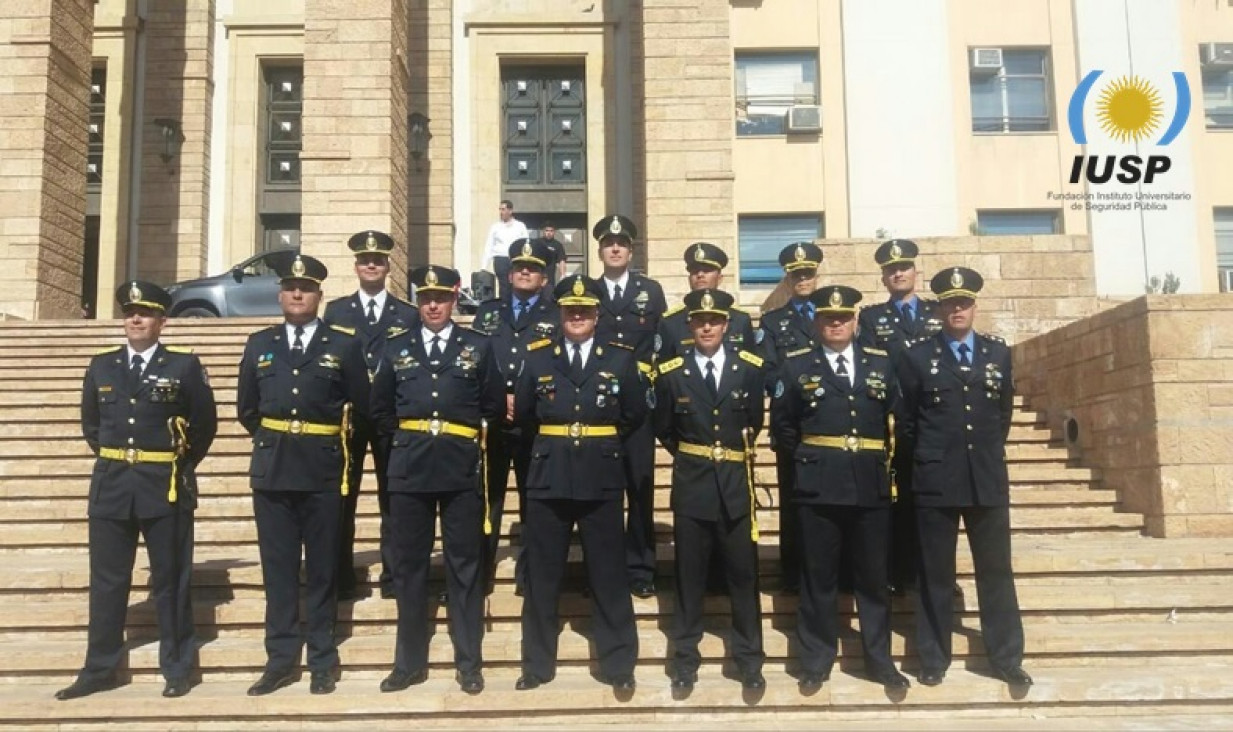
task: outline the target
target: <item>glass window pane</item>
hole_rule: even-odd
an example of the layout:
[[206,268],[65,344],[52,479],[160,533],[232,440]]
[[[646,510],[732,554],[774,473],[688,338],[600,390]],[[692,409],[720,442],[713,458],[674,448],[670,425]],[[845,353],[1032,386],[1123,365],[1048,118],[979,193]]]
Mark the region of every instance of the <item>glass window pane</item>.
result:
[[978,211],[978,224],[979,234],[987,236],[1010,235],[1047,235],[1060,233],[1060,216],[1057,210],[1037,210],[1035,211]]
[[1045,52],[1041,50],[1013,50],[1005,49],[1003,53],[1003,63],[1005,75],[1045,75]]
[[973,131],[1002,131],[1004,113],[1001,81],[995,74],[986,76],[972,76],[970,82],[972,99]]
[[1215,208],[1214,213],[1214,223],[1218,268],[1233,268],[1233,208]]
[[818,104],[818,66],[816,53],[738,53],[735,59],[735,94],[737,101],[737,136],[786,134],[786,115],[793,104]]
[[1229,127],[1233,126],[1233,72],[1204,72],[1203,77],[1203,95],[1206,118],[1206,126],[1210,128]]
[[796,241],[812,241],[823,236],[822,216],[815,214],[805,215],[763,216],[741,216],[738,220],[738,230],[741,284],[776,284],[782,279],[783,273],[778,261],[779,252],[786,246]]

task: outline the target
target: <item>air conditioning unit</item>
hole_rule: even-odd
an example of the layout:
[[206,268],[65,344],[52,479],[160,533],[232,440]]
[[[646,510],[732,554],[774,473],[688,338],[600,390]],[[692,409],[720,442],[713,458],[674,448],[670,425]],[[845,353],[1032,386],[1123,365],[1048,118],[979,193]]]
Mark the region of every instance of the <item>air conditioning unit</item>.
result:
[[977,73],[992,74],[998,73],[1003,68],[1003,54],[1001,48],[971,48],[970,53],[970,70]]
[[1200,46],[1200,56],[1201,64],[1204,69],[1233,69],[1233,43],[1205,43]]
[[788,109],[788,132],[817,132],[821,130],[821,111],[819,105],[794,105]]
[[1224,293],[1233,292],[1233,268],[1221,268],[1218,270],[1219,274],[1219,291]]

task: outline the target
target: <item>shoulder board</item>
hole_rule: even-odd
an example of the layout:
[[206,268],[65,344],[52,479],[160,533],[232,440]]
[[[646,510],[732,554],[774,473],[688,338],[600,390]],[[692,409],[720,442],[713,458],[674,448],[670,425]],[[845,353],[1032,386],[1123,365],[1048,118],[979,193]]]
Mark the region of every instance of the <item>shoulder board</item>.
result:
[[888,356],[889,354],[885,350],[877,348],[871,347],[866,347],[862,350],[868,354],[883,356]]
[[673,358],[658,365],[658,373],[662,375],[666,374],[682,366],[684,362],[683,358],[678,356]]
[[759,368],[763,366],[763,359],[760,357],[750,352],[743,350],[739,350],[738,354],[741,359]]
[[182,354],[192,354],[193,352],[192,348],[180,346],[164,346],[167,351],[171,353]]
[[932,340],[933,336],[925,336],[920,338],[905,341],[906,347],[910,349],[915,348]]
[[408,332],[407,328],[400,326],[390,326],[387,331],[387,338],[393,338]]
[[982,337],[987,340],[1005,345],[1006,341],[999,336],[991,334],[981,334]]
[[526,348],[528,352],[537,350],[551,344],[553,340],[546,338],[538,340],[529,343]]
[[786,353],[786,358],[791,358],[811,353],[814,350],[812,346],[807,346],[802,348],[801,348],[790,351]]
[[102,355],[117,352],[121,350],[124,346],[120,345],[103,348],[97,351],[95,355]]
[[663,317],[667,317],[683,310],[686,306],[682,303],[669,308],[663,312]]
[[624,343],[612,341],[607,345],[631,352],[635,350],[633,346]]
[[650,364],[642,361],[638,361],[637,366],[638,370],[644,374],[650,375],[654,375],[655,371],[654,367]]
[[356,332],[354,328],[347,327],[331,323],[329,326],[331,329],[351,336],[354,336]]

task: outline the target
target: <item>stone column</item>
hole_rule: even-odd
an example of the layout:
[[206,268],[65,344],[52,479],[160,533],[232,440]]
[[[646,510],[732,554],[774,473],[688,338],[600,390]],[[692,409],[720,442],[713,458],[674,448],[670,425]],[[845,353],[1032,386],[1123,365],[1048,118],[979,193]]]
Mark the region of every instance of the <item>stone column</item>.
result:
[[5,103],[0,106],[0,280],[0,318],[49,318],[80,317],[81,275],[86,204],[87,127],[94,3],[89,0],[27,0],[0,3],[0,74]]
[[370,227],[390,233],[398,244],[392,256],[391,288],[398,292],[404,291],[407,256],[408,108],[408,22],[406,0],[305,0],[304,133],[301,157],[303,181],[301,250],[323,260],[333,273],[327,296],[339,296],[354,289],[353,258],[345,243],[350,234]]
[[[145,28],[147,46],[144,113],[141,120],[141,191],[136,258],[139,276],[163,285],[204,275],[207,265],[209,204],[210,146],[213,88],[212,77],[215,0],[180,0],[176,2],[150,2]],[[172,122],[182,140],[178,153],[167,159],[161,120]]]
[[[645,162],[645,217],[642,224],[648,274],[662,282],[671,302],[689,289],[681,258],[685,248],[695,240],[711,241],[735,257],[732,150],[735,126],[729,12],[729,3],[721,0],[701,0],[695,3],[683,3],[678,0],[642,0],[641,60],[635,55],[635,69],[641,64],[643,112],[642,142]],[[730,280],[737,277],[735,271],[728,274]]]
[[[415,4],[409,13],[408,63],[410,76],[408,112],[428,116],[430,137],[427,151],[418,157],[413,155],[408,173],[408,262],[411,267],[431,263],[454,266],[453,237],[454,218],[453,207],[453,126],[452,61],[453,47],[452,28],[453,0],[432,0]],[[470,285],[464,273],[463,286]]]

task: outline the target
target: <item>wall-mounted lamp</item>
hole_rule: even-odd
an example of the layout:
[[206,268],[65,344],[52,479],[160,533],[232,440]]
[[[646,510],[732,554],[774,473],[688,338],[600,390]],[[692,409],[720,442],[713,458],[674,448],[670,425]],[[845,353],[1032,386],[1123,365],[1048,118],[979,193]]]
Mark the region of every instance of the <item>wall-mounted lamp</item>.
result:
[[429,118],[418,112],[410,113],[408,120],[409,138],[408,142],[410,155],[416,163],[417,171],[419,168],[419,162],[428,151],[428,143],[432,136],[428,128]]
[[162,147],[160,156],[164,163],[169,163],[179,155],[184,138],[182,134],[179,120],[160,118],[153,121],[160,128],[162,139]]

